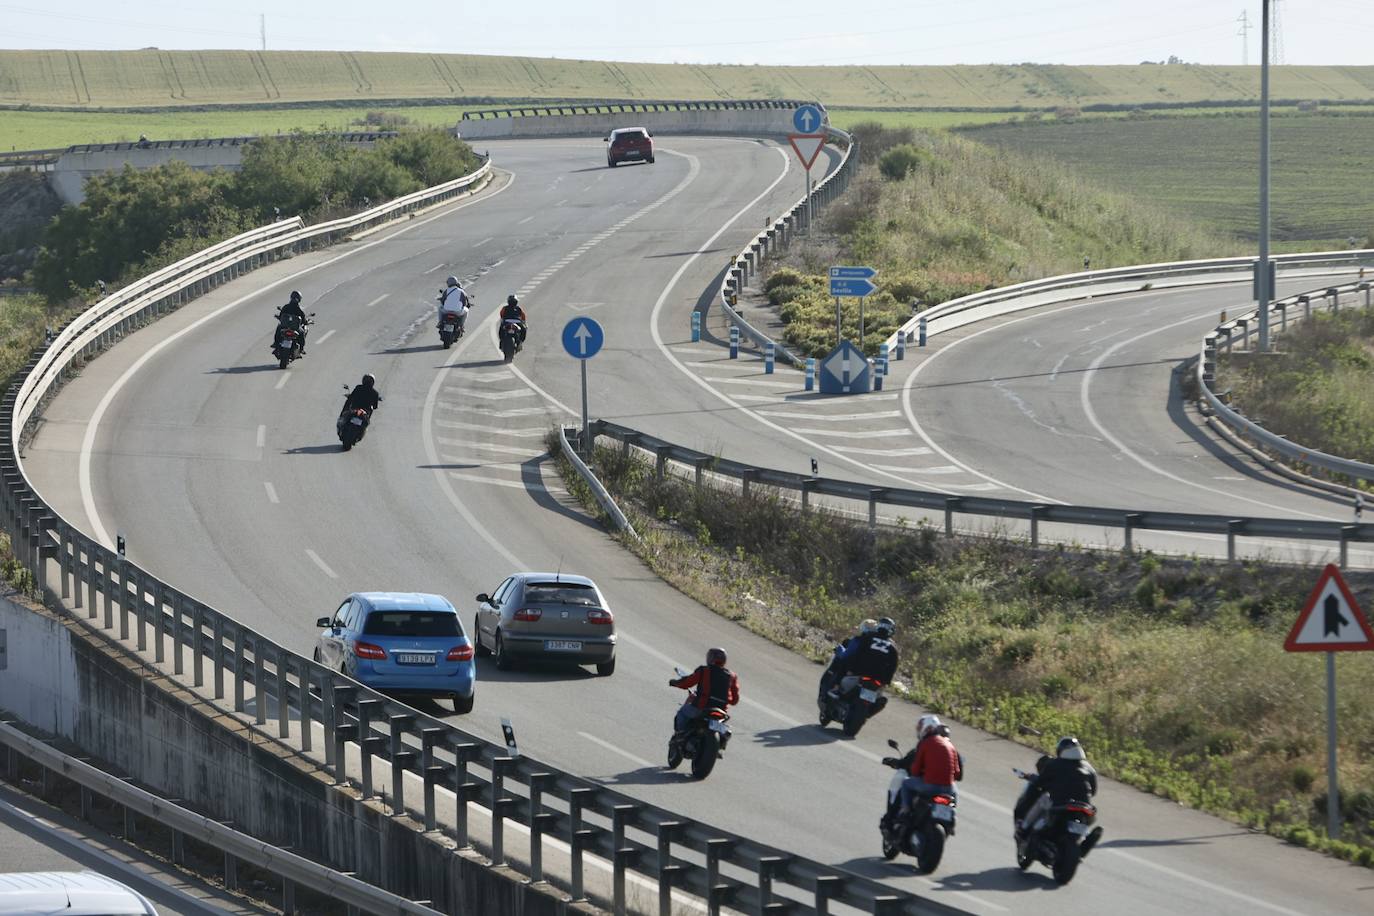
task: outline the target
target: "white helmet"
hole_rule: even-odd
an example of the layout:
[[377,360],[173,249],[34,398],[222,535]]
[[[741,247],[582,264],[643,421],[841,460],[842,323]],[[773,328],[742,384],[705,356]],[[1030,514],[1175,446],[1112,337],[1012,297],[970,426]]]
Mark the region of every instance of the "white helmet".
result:
[[451,275],[447,277],[446,284],[449,287],[455,287],[459,286],[459,282],[457,277]]
[[872,618],[867,618],[862,621],[859,628],[860,634],[869,634],[875,631],[877,627],[877,621]]
[[1056,756],[1060,758],[1076,760],[1085,760],[1086,756],[1080,742],[1076,737],[1068,736],[1060,738],[1056,748]]
[[916,732],[918,740],[922,739],[940,727],[942,723],[936,715],[932,714],[926,714],[919,718],[916,725]]

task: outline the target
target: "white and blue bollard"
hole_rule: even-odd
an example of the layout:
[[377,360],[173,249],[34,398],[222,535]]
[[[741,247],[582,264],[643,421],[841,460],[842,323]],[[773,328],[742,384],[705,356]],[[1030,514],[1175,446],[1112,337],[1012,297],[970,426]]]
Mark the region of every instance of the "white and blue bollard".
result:
[[921,317],[918,321],[918,347],[925,347],[927,340],[927,318]]
[[729,356],[730,359],[738,359],[740,340],[740,331],[738,326],[732,325],[730,329]]
[[764,353],[764,370],[765,374],[773,374],[775,366],[775,342],[769,341],[765,344]]
[[691,342],[699,342],[701,338],[701,313],[693,310],[691,318]]
[[897,339],[895,351],[895,359],[899,361],[904,360],[905,346],[905,333],[900,331],[897,335]]
[[814,390],[816,373],[816,361],[814,357],[807,357],[805,367],[805,376],[804,391],[810,391]]
[[879,358],[885,366],[888,363],[890,351],[890,346],[884,342],[879,348]]
[[887,363],[885,357],[880,357],[874,361],[873,368],[873,389],[875,392],[883,390],[883,384],[886,373]]

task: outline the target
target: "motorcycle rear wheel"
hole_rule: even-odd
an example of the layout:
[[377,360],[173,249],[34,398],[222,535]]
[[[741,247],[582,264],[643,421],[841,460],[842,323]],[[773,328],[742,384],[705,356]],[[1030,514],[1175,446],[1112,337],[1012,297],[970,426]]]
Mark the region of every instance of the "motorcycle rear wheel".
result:
[[942,857],[946,838],[945,829],[942,824],[929,824],[923,830],[921,846],[916,858],[918,870],[923,874],[932,874],[938,867]]
[[1078,840],[1071,836],[1065,836],[1060,839],[1057,846],[1055,860],[1052,870],[1055,882],[1059,885],[1066,885],[1074,878],[1081,856]]
[[709,732],[698,740],[698,750],[692,760],[692,776],[699,780],[707,778],[714,768],[718,755],[718,739],[715,733]]
[[847,709],[843,726],[843,733],[848,737],[855,737],[859,732],[867,718],[867,711],[865,702],[856,694],[850,702]]
[[283,370],[287,368],[292,358],[289,355],[279,356],[279,368]]

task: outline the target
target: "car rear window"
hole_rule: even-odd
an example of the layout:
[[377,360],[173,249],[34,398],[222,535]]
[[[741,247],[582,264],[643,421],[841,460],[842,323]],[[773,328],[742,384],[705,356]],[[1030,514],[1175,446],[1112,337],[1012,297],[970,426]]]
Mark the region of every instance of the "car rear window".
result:
[[643,131],[635,130],[631,130],[619,132],[616,136],[616,141],[637,141],[646,139],[646,135]]
[[525,589],[525,599],[530,604],[565,604],[591,606],[600,606],[596,591],[592,586],[573,583],[528,583]]
[[456,614],[452,613],[425,611],[378,611],[369,614],[365,622],[364,633],[369,635],[384,636],[462,636]]

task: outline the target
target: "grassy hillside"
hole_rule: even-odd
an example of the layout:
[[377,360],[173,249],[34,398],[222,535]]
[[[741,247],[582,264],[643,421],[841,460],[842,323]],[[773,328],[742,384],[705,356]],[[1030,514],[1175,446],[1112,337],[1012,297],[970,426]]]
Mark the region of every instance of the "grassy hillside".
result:
[[[1045,123],[1025,122],[968,128],[960,132],[969,139],[1019,152],[1045,155],[1070,165],[1077,174],[1249,240],[1257,237],[1259,117],[1251,114],[1242,116],[1119,119]],[[1271,233],[1274,240],[1321,240],[1342,249],[1351,235],[1361,241],[1374,234],[1374,197],[1364,191],[1374,170],[1374,118],[1361,113],[1308,112],[1273,119],[1271,134]]]
[[[930,67],[808,67],[654,64],[464,55],[357,52],[161,51],[9,51],[0,51],[0,104],[93,107],[274,103],[343,100],[361,103],[386,99],[637,98],[817,98],[831,106],[999,108],[1110,105],[1213,103],[1258,98],[1258,67],[997,65]],[[1366,67],[1280,67],[1272,74],[1275,99],[1374,100],[1374,66]]]

